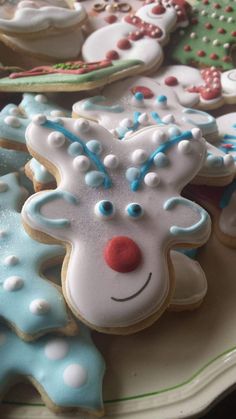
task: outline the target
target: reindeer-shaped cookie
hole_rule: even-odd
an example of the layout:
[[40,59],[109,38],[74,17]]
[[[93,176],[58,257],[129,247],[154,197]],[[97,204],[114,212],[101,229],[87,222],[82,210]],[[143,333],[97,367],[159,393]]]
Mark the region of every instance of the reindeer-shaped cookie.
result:
[[63,286],[65,298],[76,316],[93,328],[106,333],[128,334],[146,327],[157,319],[168,306],[174,289],[174,279],[169,257],[170,248],[178,246],[199,246],[209,237],[210,223],[208,215],[202,208],[180,196],[180,191],[197,173],[205,157],[205,143],[201,136],[200,130],[196,128],[174,135],[165,127],[150,127],[123,142],[117,141],[110,132],[95,123],[80,119],[61,118],[60,122],[56,123],[47,119],[42,115],[38,115],[27,129],[26,136],[29,150],[55,174],[58,184],[57,190],[39,193],[29,198],[22,211],[24,223],[31,234],[41,240],[67,243],[67,255],[63,268]]

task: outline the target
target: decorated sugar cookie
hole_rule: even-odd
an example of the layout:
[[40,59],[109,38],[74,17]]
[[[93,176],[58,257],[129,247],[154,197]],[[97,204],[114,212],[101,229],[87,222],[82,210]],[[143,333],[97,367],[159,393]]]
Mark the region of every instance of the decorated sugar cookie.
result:
[[187,129],[191,126],[195,126],[201,129],[204,137],[211,141],[215,141],[218,136],[217,129],[216,119],[208,113],[188,108],[184,108],[179,104],[178,100],[170,87],[162,85],[150,78],[146,77],[134,77],[121,82],[116,83],[103,89],[100,95],[81,100],[73,105],[73,117],[79,116],[97,121],[103,126],[112,131],[115,136],[119,139],[123,139],[139,130],[151,125],[169,125],[181,130]]
[[181,28],[173,37],[171,41],[171,48],[168,56],[179,63],[187,65],[193,65],[204,68],[214,66],[223,70],[229,70],[235,67],[232,58],[232,52],[235,46],[236,42],[235,20],[236,8],[235,2],[232,0],[227,1],[223,0],[195,0],[194,7],[188,28]]
[[0,329],[0,356],[1,360],[0,375],[0,393],[2,398],[8,389],[11,386],[26,379],[30,381],[39,392],[45,404],[52,410],[57,413],[70,409],[76,409],[96,415],[101,416],[103,412],[102,389],[102,384],[105,367],[103,358],[93,343],[88,330],[85,326],[81,324],[79,335],[72,337],[59,336],[52,334],[43,337],[33,342],[24,342],[11,331],[1,324]]
[[0,230],[1,252],[0,283],[0,315],[15,331],[20,337],[26,340],[31,340],[41,335],[53,330],[59,330],[67,334],[72,334],[76,332],[76,327],[67,309],[59,288],[42,277],[42,271],[45,267],[56,263],[64,257],[64,249],[58,246],[41,244],[35,241],[27,235],[21,223],[20,206],[26,196],[26,191],[22,189],[18,183],[16,174],[9,174],[1,177],[0,182],[0,192],[1,196],[0,213],[0,221],[1,225]]
[[142,60],[134,58],[112,61],[108,59],[96,62],[89,62],[79,61],[59,63],[58,64],[36,67],[30,70],[12,73],[7,77],[0,78],[0,92],[12,91],[15,92],[49,92],[78,91],[89,90],[109,84],[114,81],[128,77],[143,68],[143,64]]
[[82,48],[82,55],[85,61],[97,61],[107,59],[116,60],[120,59],[124,60],[137,58],[143,62],[142,72],[155,69],[159,67],[163,59],[163,53],[161,45],[167,43],[170,31],[173,31],[177,23],[177,16],[178,6],[176,9],[173,2],[161,1],[157,3],[146,4],[139,8],[135,14],[125,16],[124,20],[101,28],[92,33],[85,41]]
[[231,104],[236,103],[236,70],[229,70],[222,73],[220,71],[213,67],[200,70],[199,69],[184,65],[172,65],[163,67],[152,77],[156,81],[167,86],[170,86],[175,93],[181,105],[188,107],[196,107],[202,109],[212,109],[217,108],[225,104]]
[[77,120],[62,118],[59,124],[39,115],[34,118],[34,122],[28,126],[26,134],[27,144],[31,153],[51,170],[57,179],[58,185],[56,190],[40,192],[29,198],[22,211],[23,220],[33,237],[42,240],[64,242],[68,243],[68,252],[63,269],[63,289],[66,300],[76,316],[93,328],[106,333],[127,334],[143,329],[155,321],[169,305],[173,293],[174,279],[169,269],[169,251],[172,246],[183,245],[199,246],[208,239],[210,227],[208,214],[194,203],[181,197],[179,192],[197,173],[205,157],[205,143],[201,136],[200,130],[196,128],[176,134],[164,127],[151,127],[122,142],[113,137],[111,133],[98,124],[81,119]]

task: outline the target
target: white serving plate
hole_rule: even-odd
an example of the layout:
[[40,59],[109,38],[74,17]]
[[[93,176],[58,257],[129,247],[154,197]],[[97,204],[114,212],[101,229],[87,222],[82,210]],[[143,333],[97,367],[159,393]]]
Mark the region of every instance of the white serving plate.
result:
[[[193,312],[181,313],[167,313],[153,326],[145,331],[129,337],[120,337],[97,334],[94,335],[95,341],[103,354],[107,364],[107,372],[104,384],[104,395],[107,418],[134,419],[170,419],[185,418],[195,416],[206,410],[216,398],[236,383],[236,285],[235,262],[236,250],[225,248],[213,237],[205,248],[201,250],[199,258],[208,278],[209,290],[206,298],[201,308]],[[6,419],[40,419],[51,419],[57,417],[42,406],[38,396],[30,386],[18,386],[9,393],[0,411],[0,417]],[[73,418],[80,419],[85,419],[90,416],[75,414],[60,415],[61,419]]]

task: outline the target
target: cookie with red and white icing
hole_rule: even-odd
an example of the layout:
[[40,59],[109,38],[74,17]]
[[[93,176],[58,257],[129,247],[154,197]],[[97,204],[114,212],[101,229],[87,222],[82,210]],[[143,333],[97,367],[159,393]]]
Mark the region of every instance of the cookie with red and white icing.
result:
[[179,101],[183,106],[192,107],[196,107],[202,109],[214,109],[226,104],[232,104],[236,102],[236,71],[232,70],[226,71],[222,73],[214,67],[208,68],[202,70],[184,65],[170,65],[160,69],[157,74],[153,75],[153,79],[160,83],[171,87],[175,93]]
[[122,21],[101,28],[92,33],[85,41],[82,48],[82,55],[85,61],[92,61],[103,60],[106,58],[114,60],[121,59],[131,59],[135,58],[143,61],[143,67],[142,72],[156,68],[161,64],[163,57],[162,45],[167,43],[171,31],[173,31],[177,23],[177,11],[172,2],[167,2],[161,1],[159,4],[153,3],[145,5],[139,8],[135,14],[125,16]]
[[66,31],[76,27],[81,27],[87,18],[86,10],[81,6],[79,6],[75,9],[69,8],[68,3],[63,2],[64,7],[61,7],[61,3],[57,2],[58,3],[48,1],[28,0],[21,0],[23,1],[18,1],[15,7],[8,8],[8,13],[6,10],[8,5],[1,6],[0,11],[0,32],[6,35],[13,36],[27,36],[32,37],[37,36],[46,36],[60,33],[62,31]]
[[98,124],[81,119],[77,120],[62,118],[60,124],[51,121],[39,115],[27,129],[27,145],[32,153],[56,175],[58,186],[54,191],[44,191],[30,197],[24,206],[22,213],[24,223],[34,237],[42,240],[64,242],[68,243],[68,251],[63,270],[63,286],[65,298],[75,315],[93,328],[107,333],[126,334],[141,330],[155,321],[169,305],[173,293],[174,281],[169,262],[169,251],[173,246],[184,245],[198,246],[207,240],[210,230],[208,214],[192,202],[184,199],[180,196],[181,189],[196,175],[205,157],[205,143],[201,136],[200,130],[196,128],[172,136],[167,127],[151,127],[122,142],[117,141],[110,132]]

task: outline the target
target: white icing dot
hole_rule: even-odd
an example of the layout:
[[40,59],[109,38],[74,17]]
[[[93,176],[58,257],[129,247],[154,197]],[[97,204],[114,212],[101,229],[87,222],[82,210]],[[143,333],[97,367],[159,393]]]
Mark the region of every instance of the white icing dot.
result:
[[162,121],[165,123],[170,124],[168,123],[173,123],[175,122],[175,118],[173,114],[169,114],[165,115],[163,118],[162,116]]
[[41,103],[43,104],[48,102],[47,97],[45,95],[41,94],[37,94],[35,97],[35,101],[39,102],[37,103]]
[[111,154],[106,156],[105,155],[104,162],[105,167],[112,169],[116,169],[118,167],[119,161],[116,155]]
[[14,255],[11,255],[7,256],[4,260],[4,264],[8,266],[13,266],[19,263],[19,258]]
[[192,135],[194,139],[199,140],[201,137],[202,139],[202,133],[200,129],[198,128],[193,128],[191,131]]
[[62,146],[65,142],[65,136],[61,133],[57,131],[52,131],[48,136],[48,141],[51,147],[52,146],[54,148],[58,148]]
[[8,190],[8,184],[2,181],[0,181],[0,192],[4,192]]
[[90,165],[90,160],[85,156],[81,155],[76,157],[73,159],[73,167],[81,172],[85,172],[89,169]]
[[160,130],[156,130],[153,134],[152,136],[152,140],[155,145],[159,145],[165,142],[166,142],[167,138],[167,136],[164,132]]
[[6,334],[2,333],[0,333],[0,346],[4,344],[6,341]]
[[196,39],[197,38],[197,34],[194,32],[193,31],[190,35],[191,40],[192,39]]
[[19,116],[20,112],[19,108],[17,106],[13,107],[12,109],[10,109],[9,113],[13,116]]
[[142,149],[136,149],[132,154],[132,161],[136,164],[140,164],[144,163],[147,159],[148,156],[146,151]]
[[53,109],[50,113],[51,116],[56,117],[61,117],[65,116],[65,113],[63,111],[55,109],[54,111]]
[[32,118],[32,122],[37,125],[43,125],[46,121],[47,119],[45,115],[41,114],[36,114],[38,115],[34,115]]
[[212,44],[214,45],[212,46],[216,46],[220,45],[220,41],[218,39],[214,39],[216,40],[213,40]]
[[67,354],[69,350],[69,346],[67,342],[62,338],[56,338],[51,340],[46,344],[45,349],[45,354],[48,359],[53,360],[60,360],[66,357]]
[[222,14],[219,18],[220,21],[224,21],[225,20],[225,16],[223,15]]
[[68,386],[74,388],[78,388],[85,384],[87,380],[88,376],[86,369],[79,364],[72,364],[68,366],[64,369],[63,375],[64,383]]
[[124,139],[126,139],[130,137],[133,133],[133,132],[134,131],[130,130],[126,132],[124,136]]
[[148,117],[147,113],[142,113],[138,118],[138,122],[142,125],[146,125],[148,122]]
[[225,155],[223,159],[224,160],[224,164],[227,168],[228,167],[234,166],[234,159],[232,155],[228,154],[229,155]]
[[47,300],[43,299],[34,299],[30,304],[29,308],[32,314],[37,315],[43,315],[48,313],[50,309],[50,305]]
[[158,175],[154,172],[149,172],[149,173],[145,175],[144,179],[144,183],[148,186],[151,187],[155,187],[159,185],[160,181],[160,179]]
[[190,153],[191,149],[191,144],[189,140],[183,140],[178,143],[178,149],[181,153],[186,154]]
[[74,125],[74,129],[77,131],[85,133],[89,131],[90,127],[90,125],[89,121],[81,118],[76,120],[75,119]]
[[133,122],[132,120],[128,118],[123,118],[125,119],[121,120],[119,125],[124,128],[131,128],[133,126]]
[[230,44],[228,43],[226,43],[222,46],[226,49],[228,49],[230,46]]
[[15,291],[21,289],[23,286],[24,282],[22,278],[18,276],[11,276],[4,280],[3,287],[5,291]]
[[20,121],[17,117],[13,116],[6,116],[4,120],[5,124],[7,124],[7,125],[12,127],[13,128],[19,128],[21,126],[21,122]]
[[209,38],[206,36],[205,35],[202,39],[204,43],[205,41],[205,43],[209,42]]

